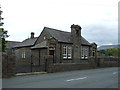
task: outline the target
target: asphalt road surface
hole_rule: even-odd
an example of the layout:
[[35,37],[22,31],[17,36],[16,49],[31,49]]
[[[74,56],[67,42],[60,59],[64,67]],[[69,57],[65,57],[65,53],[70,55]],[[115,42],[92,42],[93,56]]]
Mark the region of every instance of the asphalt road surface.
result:
[[83,70],[63,72],[47,74],[33,75],[23,76],[19,76],[7,79],[3,79],[3,88],[118,88],[118,68],[112,67],[114,68],[105,68],[97,69]]

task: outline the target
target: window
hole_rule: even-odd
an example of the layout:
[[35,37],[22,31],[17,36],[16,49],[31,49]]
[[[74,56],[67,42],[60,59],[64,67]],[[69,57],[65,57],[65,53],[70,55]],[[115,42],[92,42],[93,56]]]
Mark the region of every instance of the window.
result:
[[71,59],[72,57],[72,47],[68,47],[68,58]]
[[25,51],[23,51],[22,54],[22,58],[25,58]]
[[72,57],[72,47],[68,46],[64,46],[63,49],[63,58],[66,59],[68,58],[69,59],[73,58]]
[[67,46],[64,46],[63,49],[63,58],[67,58]]
[[88,57],[88,48],[85,48],[85,59],[89,58]]
[[43,37],[45,41],[46,37],[46,36]]
[[88,47],[81,47],[81,59],[88,59],[88,51],[89,53]]
[[84,49],[85,48],[81,47],[81,58],[84,59]]

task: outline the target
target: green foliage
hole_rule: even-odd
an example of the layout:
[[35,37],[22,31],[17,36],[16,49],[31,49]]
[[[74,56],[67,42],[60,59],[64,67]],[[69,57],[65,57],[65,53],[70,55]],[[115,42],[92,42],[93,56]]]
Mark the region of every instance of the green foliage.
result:
[[[0,29],[0,51],[5,51],[6,43],[5,37],[6,39],[8,37],[7,33],[6,29],[5,31],[3,27],[2,29],[2,27],[4,23],[2,22],[1,21],[2,20],[4,19],[1,17],[2,11],[0,10],[0,26],[1,26]],[[1,8],[1,7],[0,6],[0,8]]]
[[9,33],[2,28],[0,28],[0,39],[4,38],[4,39],[8,37],[9,35],[6,34]]
[[109,49],[103,50],[98,51],[99,56],[120,56],[120,48],[113,48]]
[[7,40],[6,42],[5,38],[1,38],[0,41],[0,51],[4,52],[5,51]]

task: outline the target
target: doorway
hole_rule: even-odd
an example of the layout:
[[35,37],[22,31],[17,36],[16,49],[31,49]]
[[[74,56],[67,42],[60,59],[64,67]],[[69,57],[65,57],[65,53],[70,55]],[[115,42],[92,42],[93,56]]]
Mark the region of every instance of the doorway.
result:
[[49,50],[49,55],[53,55],[54,57],[54,50]]
[[53,63],[55,63],[54,56],[54,52],[56,51],[52,50],[49,50],[49,55],[52,55],[53,57]]

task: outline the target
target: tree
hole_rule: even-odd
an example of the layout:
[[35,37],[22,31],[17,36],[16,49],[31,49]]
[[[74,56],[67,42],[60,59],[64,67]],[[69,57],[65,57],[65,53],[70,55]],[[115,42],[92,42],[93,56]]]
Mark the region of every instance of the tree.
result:
[[111,49],[102,50],[98,51],[98,54],[101,56],[120,56],[120,48],[109,48]]
[[1,21],[2,20],[3,20],[2,16],[1,15],[3,11],[1,10],[1,6],[0,8],[0,51],[4,52],[5,51],[6,43],[5,37],[6,39],[8,37],[7,32],[7,31],[3,29],[5,28],[2,27],[4,23]]

